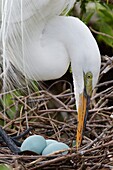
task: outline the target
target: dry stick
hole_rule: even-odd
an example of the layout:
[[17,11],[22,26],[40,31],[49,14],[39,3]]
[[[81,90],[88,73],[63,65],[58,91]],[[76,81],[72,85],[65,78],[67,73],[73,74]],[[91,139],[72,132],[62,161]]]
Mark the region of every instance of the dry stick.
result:
[[51,84],[47,90],[47,91],[51,91],[49,90],[55,85],[59,83],[63,83],[61,82],[66,83],[70,86],[70,91],[72,91],[72,85],[69,81],[65,80],[59,80],[55,81],[53,84],[52,82],[52,86]]
[[[41,97],[37,96],[34,98],[32,97],[31,99],[31,96],[29,100],[27,96],[26,98],[28,99],[28,103],[37,102],[46,101],[51,99],[53,97],[45,97],[44,93],[43,95],[39,96]],[[66,94],[60,93],[62,94],[54,95],[54,97],[59,98],[64,98],[69,96],[69,97],[73,95],[75,93],[70,93]],[[68,92],[68,91],[69,90],[65,91]],[[43,92],[43,91],[42,90],[42,92]]]
[[103,140],[108,140],[110,137],[112,141],[113,133],[112,131],[111,135],[104,137],[103,136]]
[[77,113],[77,110],[73,110],[65,109],[49,109],[47,110],[39,110],[38,113],[49,112],[68,112],[73,113],[71,112]]
[[[70,125],[65,123],[65,122],[58,121],[54,119],[51,119],[52,121],[59,124],[64,125],[68,127],[72,127],[70,128],[74,129],[77,127],[73,125],[74,126],[70,126]],[[35,118],[40,119],[50,121],[50,119],[46,117],[38,116],[39,115],[35,116],[28,116],[28,119],[37,119]],[[15,121],[19,121],[27,118],[24,116],[21,118],[17,118],[13,120],[9,123],[8,122],[8,126],[15,122]],[[7,126],[6,124],[5,129]],[[57,110],[57,109],[56,108],[56,110]]]
[[[19,135],[22,130],[23,132],[22,121],[19,121],[19,128],[17,134]],[[23,105],[20,109],[20,116],[18,117],[22,118]],[[15,116],[15,118],[16,118],[16,117]]]
[[90,162],[92,163],[85,163],[85,165],[89,166],[96,165],[94,166],[99,167],[110,168],[112,170],[113,168],[113,166],[111,165],[100,163],[96,163]]
[[29,128],[28,116],[27,111],[27,99],[25,97],[25,110],[26,122],[26,127]]
[[[54,134],[57,138],[58,142],[59,140],[59,136],[60,138],[59,134],[60,134],[58,129],[56,125],[52,120],[51,122],[51,118],[49,114],[49,117],[50,123],[52,127],[55,134]],[[57,134],[58,134],[58,135],[57,136]]]
[[[37,108],[34,109],[33,107],[33,109],[29,106],[27,104],[25,105],[24,101],[23,101],[15,95],[15,98],[21,103],[26,107],[24,108],[31,110],[29,111],[33,111]],[[34,113],[35,113],[35,112],[34,111]]]
[[[40,158],[41,157],[38,155],[15,155],[11,154],[13,155],[9,154],[0,154],[0,160],[3,159],[14,159],[12,158],[17,159],[21,159],[24,160],[22,159],[27,160],[29,159],[32,160]],[[41,156],[43,158],[45,158],[45,156]]]
[[24,132],[17,136],[11,137],[13,139],[17,139],[15,140],[22,138],[26,135],[29,134],[30,131],[35,129],[33,127],[29,127],[29,128],[24,131]]
[[103,75],[109,71],[113,66],[113,57],[112,57],[108,58],[108,59],[101,69],[101,71],[99,72],[101,72],[99,77],[99,81],[101,79]]
[[100,125],[96,124],[88,124],[87,127],[92,127],[103,128],[110,127],[110,125],[104,125],[98,124]]
[[12,139],[8,136],[4,130],[0,127],[0,134],[4,141],[7,145],[10,150],[14,153],[16,154],[20,153],[20,149],[16,146]]
[[[76,112],[78,111],[68,109],[66,106],[67,105],[64,105],[61,101],[57,99],[58,103],[59,101],[61,105],[65,108],[66,108],[66,110],[64,109],[58,110],[60,109],[51,109],[52,112],[56,111],[61,112]],[[32,108],[34,109],[30,108],[27,104],[26,106],[28,110],[29,108],[28,115],[30,112],[34,112],[35,114],[34,110],[38,109],[36,108]],[[50,109],[48,110],[40,110],[38,111],[39,113],[48,112],[50,111]],[[15,97],[18,101],[19,99],[19,103],[20,102],[24,105],[26,104],[20,99],[16,96]],[[48,92],[48,94],[49,94],[49,93]],[[56,99],[56,98],[55,97],[55,99]]]
[[70,155],[69,155],[56,158],[55,158],[51,160],[49,160],[40,165],[36,166],[35,167],[30,169],[31,170],[35,170],[35,169],[44,167],[52,164],[52,163],[56,163],[60,161],[60,162],[64,160],[66,160],[70,158],[72,158],[78,155],[74,153]]
[[83,155],[87,153],[91,153],[91,152],[101,148],[107,147],[111,145],[112,147],[113,145],[113,140],[104,144],[102,144],[93,148],[92,148],[85,150],[84,151],[84,147],[82,151],[82,149],[80,150],[79,151],[80,155]]
[[95,86],[98,88],[99,87],[106,86],[113,83],[113,80],[109,80],[111,81],[106,81]]
[[[60,157],[60,158],[64,155],[61,155],[62,153],[66,151],[70,151],[72,149],[64,149],[62,150],[56,151],[53,153],[43,156],[42,156],[38,159],[34,161],[29,163],[27,166],[28,167],[34,165],[34,164],[39,163],[39,165],[41,161],[42,163],[42,161],[47,162],[45,160],[47,159],[45,158],[50,158],[48,159],[53,158],[54,158],[58,157],[56,158]],[[69,155],[65,155],[66,157]]]
[[0,111],[0,115],[1,119],[5,120],[6,122],[10,122],[10,120],[6,115],[1,112]]
[[[99,108],[102,108],[106,106],[108,102],[108,99],[105,100],[104,98],[105,102],[104,100],[103,103],[102,102]],[[106,98],[106,97],[105,96],[105,98]]]
[[102,158],[102,156],[105,157],[107,157],[108,160],[108,156],[113,155],[113,152],[109,152],[111,153],[106,153],[101,155],[91,156],[92,155],[88,156],[83,156],[82,159],[90,159],[88,160],[93,159]]
[[46,91],[43,92],[45,93],[55,100],[59,105],[68,110],[69,108],[61,101],[53,95]]
[[105,118],[104,119],[100,120],[102,119],[98,120],[93,120],[90,122],[90,119],[88,122],[89,125],[89,122],[92,123],[99,123],[103,122],[101,123],[109,121]]
[[101,102],[102,104],[105,99],[106,98],[100,98],[100,99],[96,104],[94,107],[95,109],[99,107],[101,104]]
[[107,131],[113,127],[111,126],[109,127],[104,129],[102,133],[89,144],[82,149],[83,152],[84,150],[89,148],[100,139],[102,138],[102,137],[106,132]]
[[113,106],[109,106],[111,107],[106,107],[93,109],[89,110],[89,112],[99,112],[102,111],[100,112],[104,111],[108,111],[113,109]]
[[[98,112],[98,115],[102,116],[107,119],[105,120],[108,121],[108,118],[112,120],[110,117],[111,116],[111,112],[106,112],[104,109],[102,112]],[[106,114],[107,114],[107,115],[106,116]]]
[[10,137],[16,145],[20,147],[21,146],[21,142],[18,141],[18,139],[22,138],[29,134],[30,131],[35,129],[32,127],[29,128],[19,135],[17,136]]
[[113,86],[111,87],[110,87],[99,93],[92,97],[91,100],[93,100],[97,98],[98,97],[99,97],[104,94],[110,91],[111,90],[113,90]]

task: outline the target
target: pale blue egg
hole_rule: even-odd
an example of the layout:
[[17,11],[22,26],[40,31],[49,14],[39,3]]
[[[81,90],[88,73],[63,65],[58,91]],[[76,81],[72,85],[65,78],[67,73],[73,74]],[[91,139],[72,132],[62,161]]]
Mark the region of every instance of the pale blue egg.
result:
[[41,154],[44,148],[47,146],[46,141],[43,136],[37,135],[33,135],[25,139],[21,146],[20,150],[23,151],[30,151],[34,152],[38,154]]
[[57,142],[58,144],[58,141],[51,139],[47,139],[46,142],[48,147],[49,144],[56,143]]
[[[43,150],[42,155],[46,155],[51,154],[54,152],[62,150],[67,149],[70,147],[64,143],[60,142],[55,142],[50,144]],[[68,153],[68,151],[64,151],[62,154],[64,155]]]

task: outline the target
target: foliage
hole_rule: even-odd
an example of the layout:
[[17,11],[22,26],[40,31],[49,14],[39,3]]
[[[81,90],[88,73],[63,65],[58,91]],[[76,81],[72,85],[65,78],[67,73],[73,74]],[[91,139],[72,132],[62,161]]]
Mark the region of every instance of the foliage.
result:
[[8,167],[10,166],[8,166],[1,164],[0,165],[0,170],[12,170]]
[[83,22],[87,24],[87,25],[91,25],[96,31],[98,40],[100,43],[101,41],[103,42],[107,45],[111,47],[113,47],[113,4],[110,4],[109,1],[103,2],[95,0],[96,1],[81,0],[77,3],[80,3],[80,11],[79,16]]
[[[2,95],[4,96],[0,99],[1,105],[2,103],[4,110],[5,108],[5,114],[11,119],[13,119],[15,114],[16,112],[17,114],[17,110],[21,109],[16,107],[16,102],[14,102],[14,97],[19,96],[21,96],[21,93],[19,91],[15,90],[16,91],[9,93],[11,92],[4,94],[6,95]],[[20,108],[20,105],[19,106]]]
[[[104,4],[99,6],[98,5],[97,12],[99,18],[96,24],[95,24],[97,29],[101,32],[105,34],[105,36],[101,35],[98,35],[99,40],[101,41],[101,40],[103,41],[109,46],[113,47],[113,8],[112,10],[111,6]],[[111,38],[107,37],[110,36],[111,36]]]

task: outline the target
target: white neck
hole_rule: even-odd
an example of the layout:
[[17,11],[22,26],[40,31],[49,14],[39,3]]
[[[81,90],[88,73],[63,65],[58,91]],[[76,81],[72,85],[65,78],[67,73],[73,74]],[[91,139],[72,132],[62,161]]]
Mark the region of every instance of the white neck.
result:
[[[93,88],[97,82],[99,70],[100,68],[100,53],[96,42],[90,31],[86,25],[81,21],[78,18],[70,17],[59,16],[51,20],[47,25],[47,29],[45,29],[46,35],[47,37],[47,34],[49,38],[56,39],[59,41],[63,42],[66,48],[68,55],[70,59],[72,68],[74,84],[74,89],[77,101],[78,99],[78,95],[83,92],[84,88],[84,82],[83,73],[90,71],[94,74],[93,77],[94,79],[93,84]],[[49,33],[50,31],[50,35]],[[95,67],[96,65],[96,69]]]

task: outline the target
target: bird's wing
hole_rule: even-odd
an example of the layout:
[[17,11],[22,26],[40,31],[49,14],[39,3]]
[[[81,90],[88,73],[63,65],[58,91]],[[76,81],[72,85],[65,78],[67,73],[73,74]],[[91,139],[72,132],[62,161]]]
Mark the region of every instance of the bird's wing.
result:
[[[17,31],[21,26],[21,30],[23,30],[22,26],[24,23],[24,26],[26,21],[30,22],[30,26],[31,24],[33,28],[36,24],[40,31],[41,25],[39,22],[41,21],[41,23],[45,24],[49,18],[54,17],[54,16],[63,14],[64,15],[72,8],[76,0],[0,0],[1,8],[1,14],[2,16],[0,18],[2,18],[1,31],[1,33],[5,32],[6,36],[12,32],[14,32],[13,31],[17,33]],[[31,30],[32,29],[28,29],[29,27],[27,29],[28,33],[28,35]],[[38,32],[37,33],[38,35]]]
[[35,15],[36,17],[37,15],[39,20],[40,19],[50,17],[57,15],[60,15],[61,13],[66,14],[73,6],[75,2],[75,0],[0,0],[1,8],[1,10],[5,12],[6,14],[6,20],[14,23],[19,22],[22,20],[24,21]]
[[[2,54],[4,64],[2,65],[6,68],[6,62],[8,63],[7,66],[8,68],[11,62],[18,69],[23,68],[25,63],[24,58],[25,55],[29,56],[29,58],[32,58],[32,49],[29,49],[31,53],[28,53],[28,49],[27,44],[32,44],[39,41],[41,35],[48,20],[53,17],[59,15],[65,15],[73,6],[75,2],[75,0],[0,0],[1,7],[2,21],[0,32],[0,39],[1,47],[3,51],[3,56]],[[4,71],[8,69],[4,68]]]
[[[1,8],[1,15],[2,21],[0,33],[0,39],[4,37],[4,33],[5,35],[5,41],[8,36],[13,37],[16,35],[17,37],[19,33],[19,36],[24,34],[26,31],[28,36],[31,32],[32,28],[37,27],[37,35],[40,34],[40,30],[43,29],[44,24],[47,23],[48,20],[53,17],[61,14],[65,15],[73,6],[76,0],[0,0]],[[39,32],[38,30],[39,28]]]

